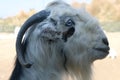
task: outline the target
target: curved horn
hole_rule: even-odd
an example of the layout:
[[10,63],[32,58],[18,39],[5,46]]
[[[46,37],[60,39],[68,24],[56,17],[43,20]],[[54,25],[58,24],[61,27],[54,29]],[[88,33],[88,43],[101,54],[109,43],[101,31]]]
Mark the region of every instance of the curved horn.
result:
[[49,16],[50,12],[43,10],[39,12],[30,17],[22,26],[18,34],[16,42],[16,50],[18,59],[21,65],[28,68],[31,67],[32,64],[25,61],[24,57],[23,53],[24,54],[23,48],[22,45],[22,41],[24,34],[30,26],[34,24],[34,23],[41,22],[48,17],[46,16]]

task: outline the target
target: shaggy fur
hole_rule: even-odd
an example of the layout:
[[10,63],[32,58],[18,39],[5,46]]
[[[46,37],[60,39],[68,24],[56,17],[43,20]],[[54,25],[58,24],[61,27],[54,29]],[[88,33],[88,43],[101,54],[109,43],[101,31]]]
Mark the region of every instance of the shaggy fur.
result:
[[[24,39],[25,55],[25,60],[30,62],[34,64],[29,68],[21,67],[18,60],[16,66],[18,66],[19,71],[15,73],[15,71],[13,72],[14,76],[11,77],[11,80],[91,80],[91,66],[93,62],[94,61],[98,59],[102,59],[106,57],[108,53],[107,51],[109,50],[107,39],[98,22],[98,21],[84,10],[82,9],[78,10],[63,2],[61,2],[55,1],[57,2],[50,3],[46,8],[47,11],[50,11],[50,14],[47,19],[40,23],[35,24],[27,31],[25,36]],[[70,26],[66,26],[66,21],[70,19],[71,19],[75,22],[72,26],[75,30],[73,34],[65,40],[62,39],[63,35],[61,34],[68,30],[69,30]]]

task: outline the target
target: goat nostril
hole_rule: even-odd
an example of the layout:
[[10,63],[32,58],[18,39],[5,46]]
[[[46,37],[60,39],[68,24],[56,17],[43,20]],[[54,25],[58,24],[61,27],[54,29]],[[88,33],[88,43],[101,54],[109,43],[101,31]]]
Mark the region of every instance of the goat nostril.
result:
[[104,44],[108,46],[109,44],[107,38],[103,38],[102,40]]

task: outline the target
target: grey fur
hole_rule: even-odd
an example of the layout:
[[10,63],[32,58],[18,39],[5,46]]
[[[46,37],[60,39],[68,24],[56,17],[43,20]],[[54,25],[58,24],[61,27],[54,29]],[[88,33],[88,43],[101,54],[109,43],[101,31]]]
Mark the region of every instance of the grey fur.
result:
[[[104,44],[103,39],[106,39],[106,37],[97,20],[89,14],[84,10],[82,9],[78,10],[63,2],[59,2],[57,1],[48,5],[46,8],[47,11],[50,11],[50,15],[43,22],[33,25],[26,33],[24,40],[26,44],[25,57],[25,61],[33,63],[31,67],[29,68],[22,67],[22,73],[21,71],[19,80],[91,80],[91,66],[94,61],[98,59],[102,59],[106,57],[108,53],[109,48],[108,45]],[[67,19],[68,18],[72,19],[75,23],[76,24],[71,27],[74,27],[75,31],[73,35],[69,37],[68,37],[67,41],[64,41],[62,37],[64,32],[68,31],[70,27],[66,27],[64,24]],[[60,18],[63,17],[65,18]]]

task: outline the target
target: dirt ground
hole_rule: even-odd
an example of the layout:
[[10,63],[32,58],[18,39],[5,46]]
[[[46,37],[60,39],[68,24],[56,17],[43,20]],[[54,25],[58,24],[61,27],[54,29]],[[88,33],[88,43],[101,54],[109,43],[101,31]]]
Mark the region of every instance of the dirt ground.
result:
[[[106,58],[102,60],[98,60],[94,62],[93,67],[93,80],[120,80],[120,32],[116,32],[118,33],[106,33],[108,37],[111,49],[112,48],[115,52],[116,50],[117,55],[116,53],[117,57],[114,59],[107,57]],[[0,34],[0,80],[8,80],[9,77],[13,68],[15,57],[15,39],[14,35],[10,34]]]

